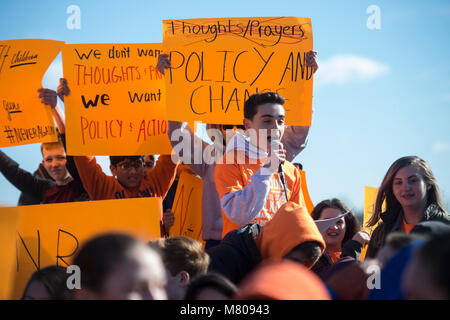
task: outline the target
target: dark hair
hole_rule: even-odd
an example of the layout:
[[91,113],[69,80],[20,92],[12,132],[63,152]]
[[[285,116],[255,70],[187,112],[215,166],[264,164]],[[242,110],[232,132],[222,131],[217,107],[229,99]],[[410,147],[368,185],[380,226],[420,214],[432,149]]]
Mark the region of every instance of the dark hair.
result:
[[135,161],[139,159],[141,159],[143,162],[143,156],[109,156],[111,165],[115,166],[119,163],[127,159],[130,161]]
[[196,300],[197,295],[205,288],[210,288],[215,290],[219,292],[227,297],[231,299],[238,289],[237,289],[236,285],[229,280],[224,276],[220,274],[212,272],[206,273],[208,274],[201,275],[191,280],[187,287],[185,295],[184,300]]
[[42,283],[47,290],[52,300],[66,300],[70,299],[70,292],[66,284],[68,276],[66,268],[59,266],[50,266],[39,270],[33,273],[28,282],[23,293],[22,300],[25,298],[27,291],[32,283],[36,281]]
[[388,245],[396,252],[400,251],[403,248],[408,245],[415,240],[420,239],[424,240],[426,237],[421,235],[412,233],[406,234],[402,232],[398,231],[399,232],[392,232],[387,235],[385,243],[385,246]]
[[244,118],[252,120],[254,116],[258,111],[258,106],[263,104],[270,103],[284,105],[285,101],[284,97],[283,97],[277,93],[271,92],[264,92],[260,93],[256,93],[252,95],[245,101],[244,106]]
[[155,244],[160,247],[160,253],[164,264],[173,276],[182,271],[186,271],[191,278],[206,273],[209,265],[209,255],[204,250],[202,245],[199,241],[183,236],[173,236]]
[[320,243],[316,241],[306,241],[294,247],[290,252],[295,251],[301,251],[302,253],[303,260],[301,261],[296,260],[294,261],[299,262],[305,266],[310,267],[315,264],[315,262],[319,259],[322,254],[322,248]]
[[140,243],[138,240],[130,236],[122,234],[106,234],[92,239],[84,244],[73,260],[73,264],[79,267],[82,275],[81,280],[81,288],[87,288],[98,293],[102,292],[104,281],[117,265],[119,263],[124,259],[129,250]]
[[[343,213],[349,211],[349,208],[340,200],[336,198],[324,200],[317,204],[311,213],[311,217],[315,220],[319,220],[323,210],[327,208],[339,209]],[[350,211],[344,218],[346,226],[346,231],[343,239],[341,245],[342,246],[349,240],[351,240],[356,233],[360,231],[361,227],[354,213]]]
[[450,233],[446,233],[446,234],[434,237],[418,250],[418,257],[420,264],[427,268],[423,271],[428,273],[427,274],[433,285],[441,289],[448,299],[450,298],[450,272],[449,274],[450,266]]

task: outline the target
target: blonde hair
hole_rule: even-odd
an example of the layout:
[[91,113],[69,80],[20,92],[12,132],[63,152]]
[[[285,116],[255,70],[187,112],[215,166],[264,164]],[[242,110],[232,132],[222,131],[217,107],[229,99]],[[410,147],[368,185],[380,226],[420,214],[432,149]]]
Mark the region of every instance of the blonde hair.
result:
[[401,169],[409,165],[413,166],[419,170],[424,179],[426,184],[431,187],[427,191],[427,206],[434,203],[444,212],[446,212],[443,206],[437,182],[430,167],[426,161],[416,156],[406,156],[395,161],[388,170],[382,182],[377,194],[375,205],[374,212],[371,218],[367,223],[367,227],[373,227],[378,221],[382,212],[382,205],[385,200],[386,202],[386,212],[398,212],[401,208],[400,204],[393,193],[393,180],[397,172]]
[[42,143],[40,148],[42,156],[43,156],[43,149],[48,150],[60,148],[64,148],[64,146],[61,141],[56,141],[58,142],[52,142]]

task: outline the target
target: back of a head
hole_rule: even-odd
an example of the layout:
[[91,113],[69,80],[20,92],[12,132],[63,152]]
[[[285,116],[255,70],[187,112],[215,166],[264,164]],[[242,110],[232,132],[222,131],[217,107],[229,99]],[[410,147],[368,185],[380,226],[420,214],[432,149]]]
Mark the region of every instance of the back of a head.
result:
[[117,264],[124,259],[128,251],[135,246],[139,245],[139,241],[133,237],[123,234],[106,234],[94,238],[85,243],[80,249],[78,253],[73,260],[73,264],[79,267],[83,276],[81,278],[81,287],[86,288],[95,292],[101,292],[105,278],[106,278],[115,266]]
[[378,251],[376,258],[382,267],[386,266],[391,259],[396,254],[405,247],[412,243],[414,241],[419,239],[421,240],[425,240],[425,237],[417,234],[409,233],[411,234],[406,234],[402,232],[390,232],[386,237],[385,243],[383,247]]
[[423,277],[427,283],[426,287],[430,288],[430,296],[426,295],[427,291],[416,287],[424,299],[437,299],[450,300],[450,276],[449,272],[450,268],[450,233],[446,233],[432,238],[422,247],[418,250],[416,258],[418,263],[421,267],[416,270],[420,271],[414,277]]
[[[67,286],[67,281],[68,275],[65,268],[60,266],[50,266],[39,270],[33,273],[28,282],[23,293],[22,300],[36,300],[40,299],[61,300],[66,300],[70,299],[70,294],[69,290]],[[39,292],[35,292],[34,286],[37,282],[42,284],[46,292],[42,292],[40,289]],[[44,296],[41,294],[44,293]]]
[[262,259],[269,259],[280,260],[283,258],[296,247],[301,244],[307,242],[317,242],[320,246],[322,254],[325,247],[325,243],[314,221],[304,207],[292,202],[288,202],[281,207],[275,215],[263,228],[260,234],[255,240],[261,254]]
[[445,236],[446,234],[450,233],[450,225],[440,221],[435,221],[431,220],[429,221],[422,221],[418,223],[410,233],[410,235],[420,235],[420,236],[432,238],[433,237]]
[[330,296],[324,284],[315,274],[299,264],[285,260],[281,262],[272,262],[263,264],[259,267],[243,280],[239,286],[239,290],[235,298],[237,300],[329,300]]
[[285,100],[282,96],[277,93],[273,92],[264,92],[260,93],[256,93],[252,95],[245,101],[244,106],[244,118],[252,120],[254,116],[258,111],[258,106],[268,103],[284,105]]
[[178,236],[174,237],[170,237],[161,242],[161,254],[164,264],[173,276],[182,271],[186,271],[191,278],[206,273],[209,265],[209,255],[205,252],[201,243],[200,242],[184,236]]
[[[224,299],[231,299],[237,291],[236,285],[230,281],[224,276],[220,274],[212,272],[210,272],[199,276],[190,281],[187,287],[185,295],[184,300],[218,300],[219,295]],[[212,294],[207,297],[208,292]]]

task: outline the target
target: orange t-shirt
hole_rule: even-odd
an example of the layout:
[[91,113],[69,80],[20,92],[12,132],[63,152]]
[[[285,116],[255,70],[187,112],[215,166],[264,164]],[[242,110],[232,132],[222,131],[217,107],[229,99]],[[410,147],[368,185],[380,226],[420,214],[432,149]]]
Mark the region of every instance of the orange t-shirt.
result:
[[333,263],[336,263],[340,258],[342,252],[338,252],[328,251],[327,252],[329,255]]
[[[227,194],[242,190],[250,183],[252,177],[264,165],[264,160],[257,160],[256,163],[250,164],[250,159],[241,153],[242,157],[236,155],[234,159],[245,158],[244,164],[233,163],[229,164],[226,161],[228,154],[223,156],[222,161],[218,162],[215,168],[214,177],[218,193],[220,198]],[[255,223],[262,226],[274,216],[278,210],[286,201],[284,192],[278,172],[272,175],[269,182],[270,186],[269,193],[264,201],[264,205],[261,211],[251,220],[246,223]],[[285,161],[283,165],[286,181],[288,197],[289,200],[302,206],[306,207],[301,189],[301,178],[300,173],[290,162]],[[227,233],[242,226],[232,222],[222,208],[223,226],[222,236],[224,237]],[[236,210],[241,210],[241,208],[236,207]]]
[[409,234],[411,230],[415,227],[415,224],[410,224],[406,223],[405,219],[402,219],[401,230],[407,234]]

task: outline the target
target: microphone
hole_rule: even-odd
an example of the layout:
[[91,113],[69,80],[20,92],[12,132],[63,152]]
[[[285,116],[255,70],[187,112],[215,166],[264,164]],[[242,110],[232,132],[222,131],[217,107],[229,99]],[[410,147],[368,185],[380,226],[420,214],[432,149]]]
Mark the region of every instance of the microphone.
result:
[[288,197],[286,184],[285,179],[285,175],[283,170],[282,163],[280,163],[278,169],[279,176],[283,186],[286,199],[287,203],[289,201]]

